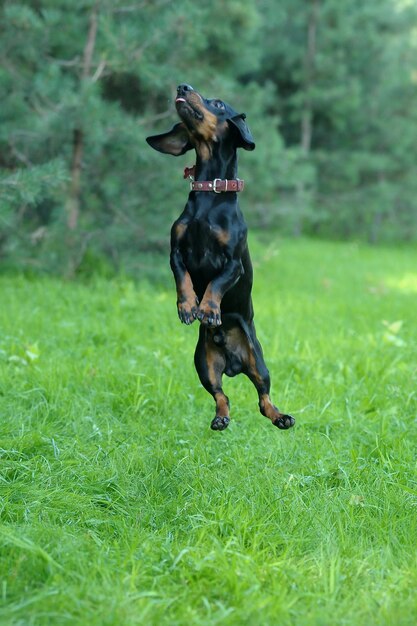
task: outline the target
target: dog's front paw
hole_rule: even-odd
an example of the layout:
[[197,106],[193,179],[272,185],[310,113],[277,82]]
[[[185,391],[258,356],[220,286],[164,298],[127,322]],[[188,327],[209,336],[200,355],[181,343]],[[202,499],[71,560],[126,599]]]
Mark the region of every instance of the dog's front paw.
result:
[[213,327],[220,326],[221,324],[221,316],[220,307],[214,301],[210,300],[207,301],[203,300],[198,309],[197,314],[197,319],[203,324]]
[[198,303],[197,298],[195,304],[191,304],[187,301],[183,302],[177,302],[178,315],[181,322],[185,324],[189,325],[193,323],[197,317],[198,311]]

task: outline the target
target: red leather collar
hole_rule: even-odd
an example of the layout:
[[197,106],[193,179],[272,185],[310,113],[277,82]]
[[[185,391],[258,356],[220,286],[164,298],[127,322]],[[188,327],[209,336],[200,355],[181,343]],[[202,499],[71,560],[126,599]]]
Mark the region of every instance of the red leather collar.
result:
[[189,168],[187,166],[184,170],[184,178],[190,178],[190,187],[191,191],[213,192],[217,193],[228,192],[239,192],[243,190],[244,186],[244,181],[240,179],[221,179],[217,178],[211,181],[194,181],[193,178],[195,174],[195,166]]
[[216,193],[227,192],[237,192],[241,191],[244,187],[244,181],[240,179],[218,179],[218,178],[211,181],[190,181],[190,189],[193,191],[211,191]]

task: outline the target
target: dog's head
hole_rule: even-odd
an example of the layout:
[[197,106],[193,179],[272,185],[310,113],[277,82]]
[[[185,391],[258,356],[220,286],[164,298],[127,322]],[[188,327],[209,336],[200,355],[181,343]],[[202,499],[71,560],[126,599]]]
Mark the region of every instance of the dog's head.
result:
[[158,151],[176,156],[182,155],[189,150],[194,148],[203,160],[207,160],[212,153],[213,144],[222,141],[228,141],[234,148],[241,147],[247,150],[253,150],[256,146],[246,122],[244,113],[239,114],[228,104],[218,99],[205,99],[189,85],[182,84],[177,87],[177,96],[175,102],[177,113],[182,121],[174,125],[169,132],[147,138],[148,144]]

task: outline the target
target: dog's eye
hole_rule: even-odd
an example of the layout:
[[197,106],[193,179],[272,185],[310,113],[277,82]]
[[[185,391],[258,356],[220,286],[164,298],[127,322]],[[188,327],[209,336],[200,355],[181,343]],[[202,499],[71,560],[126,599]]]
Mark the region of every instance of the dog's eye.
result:
[[213,104],[216,108],[222,109],[226,108],[225,107],[224,103],[220,100],[215,100],[214,99]]

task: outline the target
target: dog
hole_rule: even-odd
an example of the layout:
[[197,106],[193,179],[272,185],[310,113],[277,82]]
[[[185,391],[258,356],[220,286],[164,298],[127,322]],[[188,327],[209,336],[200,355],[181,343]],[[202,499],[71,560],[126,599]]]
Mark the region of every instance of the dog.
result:
[[212,430],[224,430],[230,423],[229,400],[222,388],[222,374],[232,377],[240,373],[246,373],[258,392],[260,412],[280,429],[288,429],[296,423],[292,415],[282,414],[270,399],[270,376],[265,363],[261,346],[256,336],[252,298],[253,271],[247,241],[247,228],[238,203],[238,193],[244,188],[244,181],[237,178],[237,149],[254,150],[255,144],[243,113],[239,114],[231,106],[219,99],[206,99],[189,85],[181,84],[177,89],[175,104],[180,121],[168,132],[147,137],[149,146],[162,153],[178,156],[194,149],[196,153],[196,165],[186,170],[185,175],[191,178],[189,197],[184,210],[172,226],[170,262],[176,285],[178,314],[181,322],[188,325],[198,320],[200,324],[194,362],[201,383],[215,400],[216,412],[211,424]]

